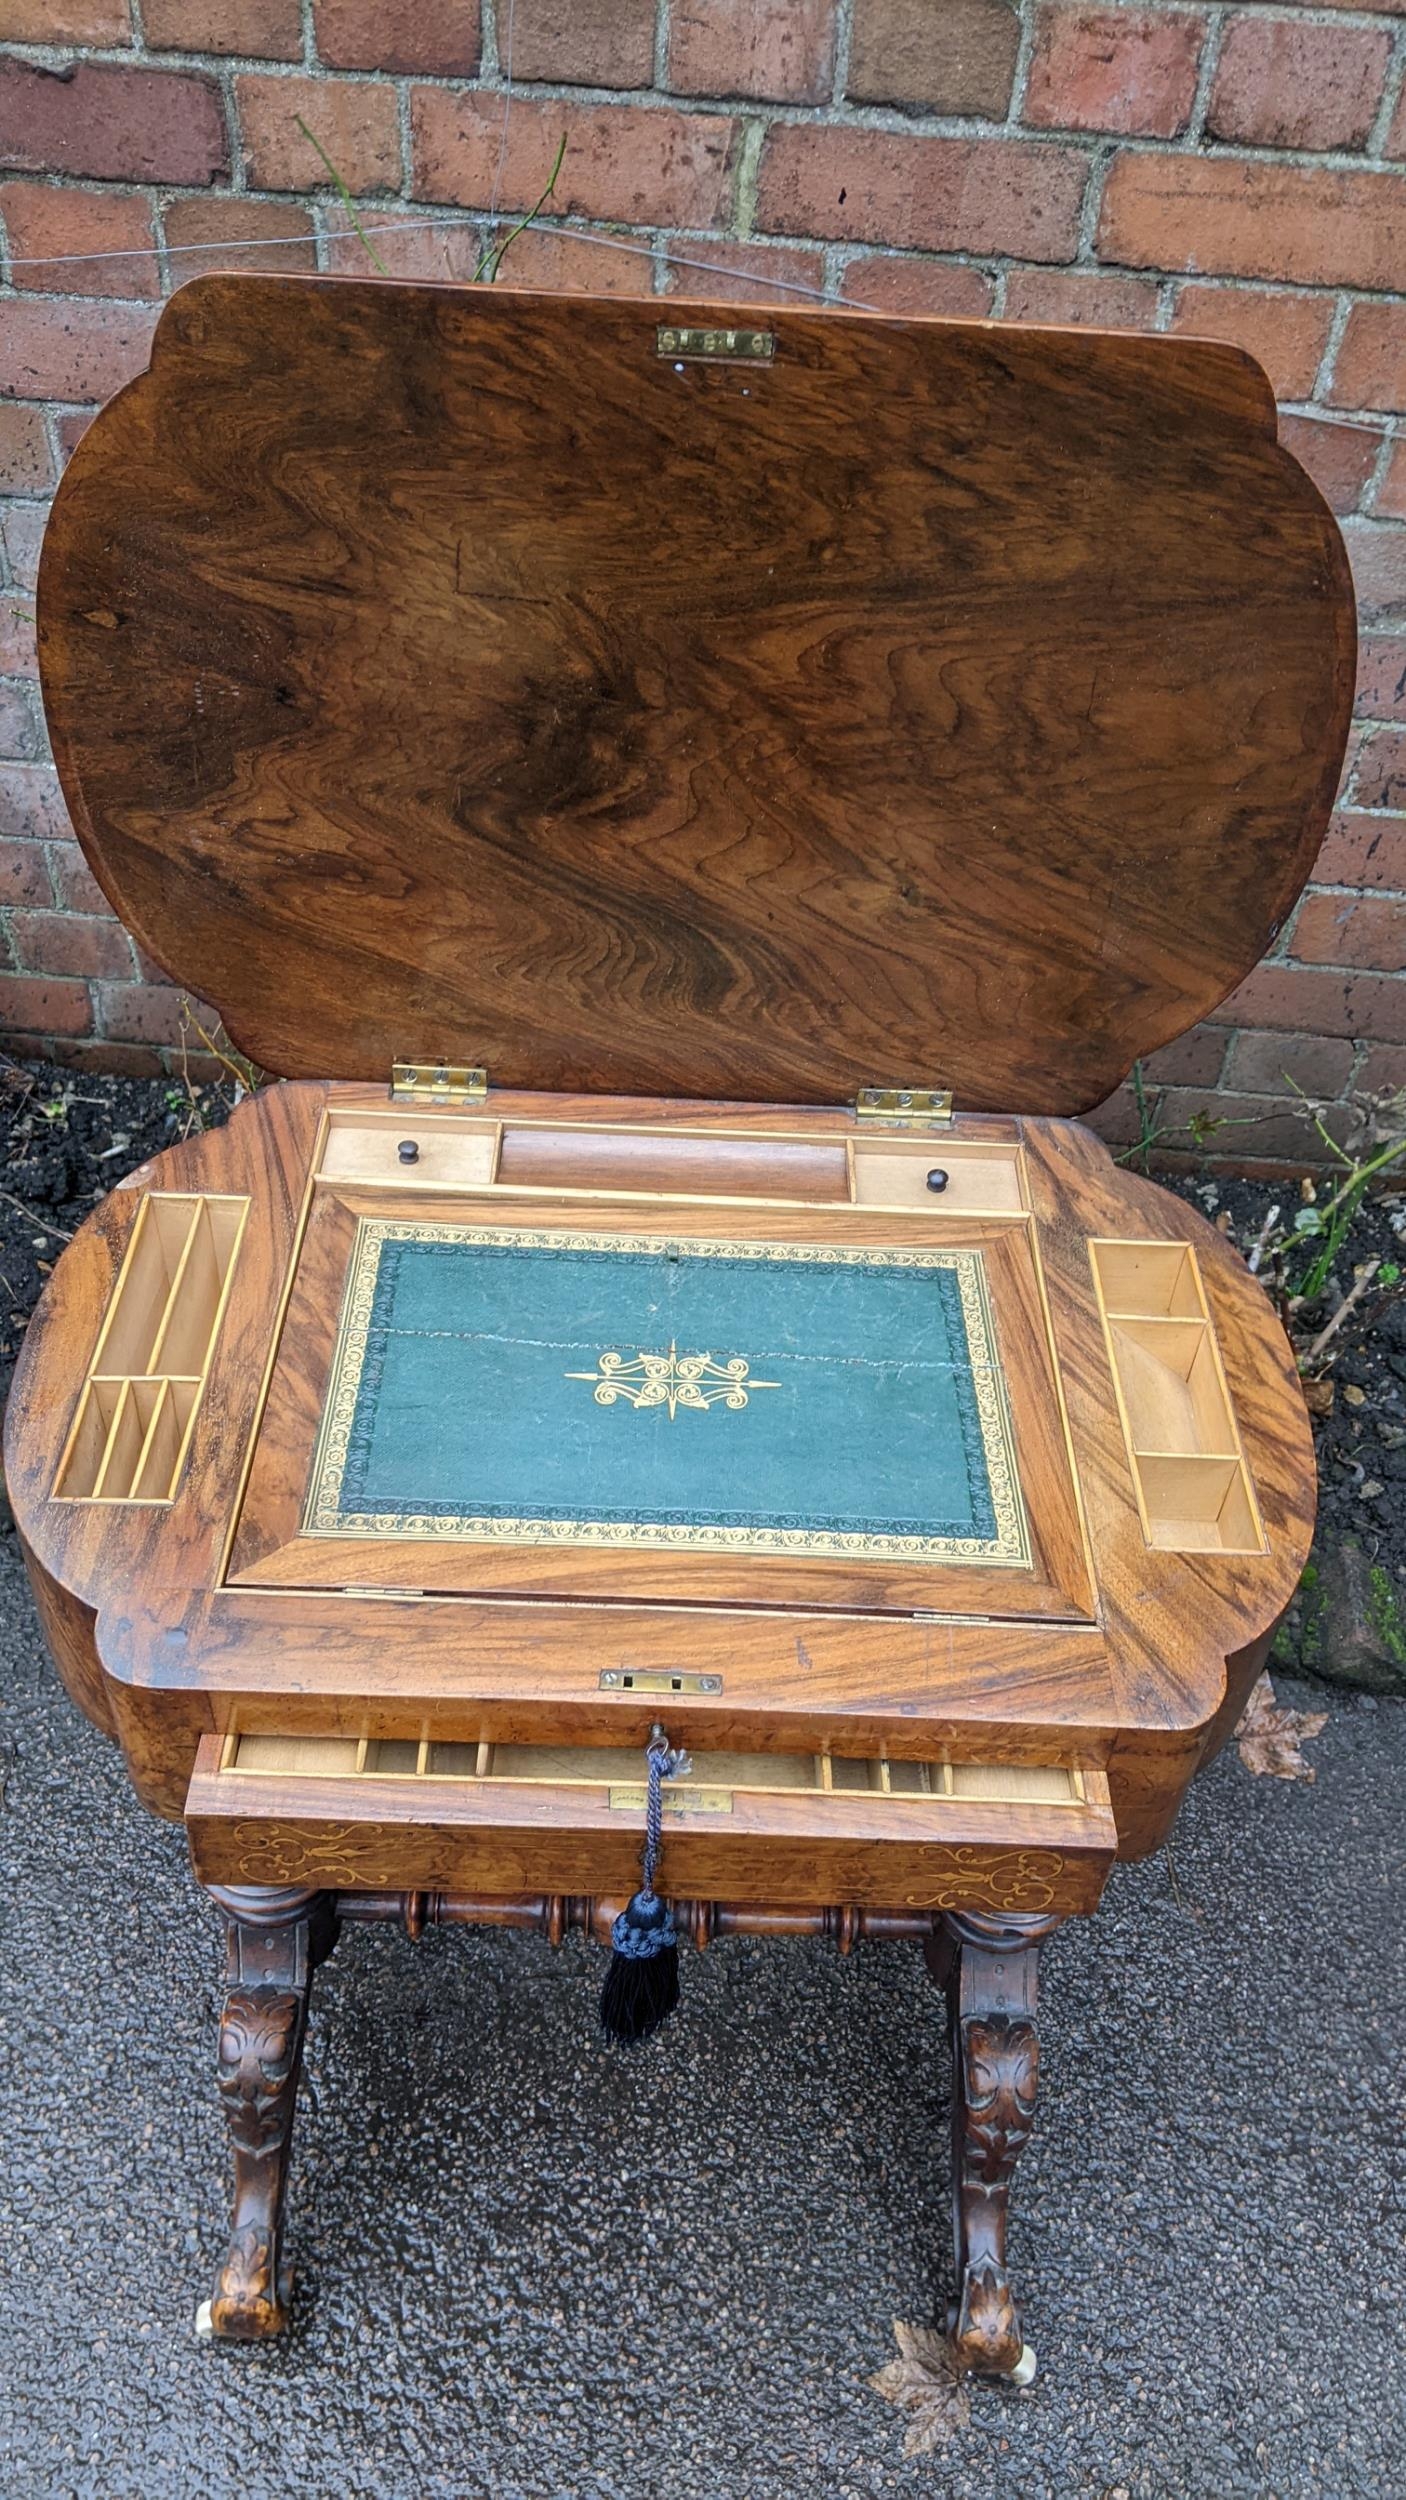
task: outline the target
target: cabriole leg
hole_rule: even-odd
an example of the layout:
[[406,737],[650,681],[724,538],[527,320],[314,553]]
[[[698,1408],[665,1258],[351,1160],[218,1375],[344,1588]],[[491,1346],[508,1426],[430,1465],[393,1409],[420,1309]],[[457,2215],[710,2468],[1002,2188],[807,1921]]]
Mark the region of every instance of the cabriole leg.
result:
[[225,1912],[227,1933],[227,1989],[220,2019],[216,2079],[233,2143],[235,2179],[231,2239],[211,2297],[197,2312],[197,2332],[237,2340],[265,2339],[284,2330],[290,2313],[292,2269],[283,2244],[283,2206],[311,1974],[336,1939],[331,1897],[310,1887],[209,1887],[210,1898]]
[[1011,2177],[1032,2129],[1038,2075],[1037,1976],[1040,1947],[1059,1919],[951,1912],[929,1958],[946,1989],[952,2028],[953,2200],[956,2292],[947,2323],[954,2368],[1026,2384],[1034,2372],[1034,2350],[1025,2344],[1006,2266],[1007,2207]]

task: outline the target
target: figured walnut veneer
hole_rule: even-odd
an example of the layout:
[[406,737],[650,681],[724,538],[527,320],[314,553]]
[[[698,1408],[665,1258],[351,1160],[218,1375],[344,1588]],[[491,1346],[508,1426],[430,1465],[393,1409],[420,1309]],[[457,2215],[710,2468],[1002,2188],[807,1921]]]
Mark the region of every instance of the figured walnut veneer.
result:
[[1133,1061],[1209,1012],[1260,958],[1310,871],[1333,797],[1353,690],[1353,606],[1341,538],[1315,489],[1276,438],[1271,392],[1251,360],[1221,344],[768,308],[771,363],[702,365],[658,354],[659,305],[354,281],[209,276],[179,291],[160,319],[151,362],[78,445],[54,503],[38,588],[45,703],[65,794],[88,859],[124,921],[174,978],[217,1003],[239,1044],[279,1074],[380,1078],[394,1060],[482,1059],[498,1085],[826,1103],[874,1083],[953,1085],[959,1107],[1075,1112],[1103,1098]]
[[[65,1254],[29,1332],[8,1419],[8,1475],[18,1521],[47,1581],[69,1593],[61,1625],[69,1689],[117,1730],[141,1795],[161,1813],[181,1815],[201,1735],[235,1731],[508,1744],[643,1745],[660,1703],[642,1690],[600,1687],[602,1671],[720,1676],[718,1692],[669,1695],[670,1735],[697,1748],[919,1760],[1069,1763],[1106,1771],[1122,1856],[1138,1855],[1163,1837],[1197,1761],[1221,1733],[1291,1594],[1308,1547],[1313,1501],[1312,1444],[1289,1349],[1265,1296],[1221,1238],[1196,1212],[1114,1165],[1095,1138],[1071,1123],[958,1120],[951,1147],[1019,1149],[1027,1216],[912,1215],[913,1239],[1022,1239],[1055,1359],[1044,1411],[1054,1437],[1034,1435],[1017,1449],[1033,1518],[1051,1520],[1059,1473],[1076,1485],[1081,1603],[1050,1595],[1032,1615],[1004,1614],[987,1572],[975,1587],[939,1567],[903,1594],[851,1577],[839,1603],[819,1604],[784,1567],[747,1564],[707,1602],[627,1596],[641,1558],[592,1552],[562,1558],[535,1595],[498,1566],[457,1595],[402,1563],[408,1547],[348,1544],[335,1586],[299,1585],[295,1532],[282,1585],[250,1551],[248,1585],[229,1577],[249,1458],[280,1327],[289,1397],[302,1379],[308,1449],[319,1406],[320,1357],[288,1292],[312,1201],[334,1203],[344,1184],[314,1181],[330,1108],[348,1116],[376,1109],[375,1092],[307,1085],[274,1088],[242,1107],[228,1127],[173,1149],[105,1201]],[[247,1195],[251,1205],[182,1478],[168,1507],[51,1499],[75,1404],[145,1188]],[[1139,1514],[1089,1250],[1089,1241],[1192,1244],[1264,1530],[1263,1551],[1178,1553],[1149,1546]],[[493,1108],[507,1122],[647,1127],[721,1133],[720,1167],[775,1122],[766,1109],[504,1097]],[[830,1207],[789,1209],[787,1227],[893,1229],[902,1219]],[[795,1112],[787,1128],[820,1144],[858,1138],[852,1115]],[[1023,1296],[996,1305],[1007,1352]],[[454,1125],[455,1113],[416,1110],[416,1133]],[[96,1620],[86,1674],[75,1657],[90,1614]],[[507,1891],[533,1888],[515,1848]],[[705,1230],[720,1220],[700,1199],[696,1220]],[[637,1201],[612,1220],[638,1227]]]

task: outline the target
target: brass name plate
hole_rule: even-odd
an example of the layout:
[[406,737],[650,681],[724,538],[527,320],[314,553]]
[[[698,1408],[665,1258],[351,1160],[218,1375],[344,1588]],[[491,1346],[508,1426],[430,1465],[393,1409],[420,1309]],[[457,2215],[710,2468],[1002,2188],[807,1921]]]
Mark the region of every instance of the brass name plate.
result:
[[751,329],[716,329],[660,325],[657,331],[657,352],[659,356],[688,360],[772,363],[775,352],[775,335],[767,331]]
[[[690,1813],[731,1813],[733,1806],[733,1792],[724,1789],[698,1787],[679,1792],[666,1783],[661,1786],[660,1796],[663,1812],[679,1816]],[[647,1792],[645,1783],[611,1786],[608,1792],[608,1801],[610,1809],[640,1814],[646,1811]]]

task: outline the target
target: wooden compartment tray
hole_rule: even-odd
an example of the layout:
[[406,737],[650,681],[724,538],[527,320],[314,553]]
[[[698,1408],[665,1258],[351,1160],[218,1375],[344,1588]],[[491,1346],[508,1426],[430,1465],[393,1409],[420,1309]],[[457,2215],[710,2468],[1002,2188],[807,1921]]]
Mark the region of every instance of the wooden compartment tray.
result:
[[[202,1739],[185,1811],[195,1869],[204,1882],[316,1882],[341,1888],[417,1887],[511,1893],[524,1888],[600,1894],[635,1888],[646,1794],[638,1750],[247,1733]],[[663,1888],[676,1896],[887,1907],[1071,1910],[1096,1903],[1117,1842],[1105,1775],[1090,1767],[696,1752],[688,1775],[666,1783]]]
[[[318,1179],[327,1184],[391,1185],[405,1190],[779,1205],[843,1205],[932,1216],[1023,1216],[1027,1211],[1018,1142],[1000,1137],[954,1138],[936,1129],[917,1138],[836,1131],[834,1136],[593,1125],[575,1122],[496,1121],[435,1106],[409,1102],[332,1110],[319,1162]],[[414,1160],[402,1161],[402,1145],[415,1147]],[[929,1186],[929,1173],[941,1173],[941,1185]]]
[[1124,1439],[1147,1544],[1170,1551],[1262,1552],[1263,1530],[1194,1249],[1187,1243],[1091,1240],[1089,1247]]
[[143,1196],[110,1299],[57,1475],[55,1489],[59,1499],[169,1502],[178,1481],[223,1313],[249,1203],[245,1197],[150,1191]]

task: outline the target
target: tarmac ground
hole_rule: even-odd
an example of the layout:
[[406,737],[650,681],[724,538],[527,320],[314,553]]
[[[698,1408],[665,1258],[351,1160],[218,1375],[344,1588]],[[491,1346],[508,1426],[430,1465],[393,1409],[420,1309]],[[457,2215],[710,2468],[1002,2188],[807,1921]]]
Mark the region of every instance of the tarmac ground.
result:
[[1045,1951],[1040,2118],[1015,2186],[1011,2256],[1041,2371],[1028,2391],[975,2390],[970,2423],[933,2457],[903,2459],[904,2419],[866,2384],[893,2354],[892,2321],[935,2317],[947,2295],[947,2060],[940,2003],[913,1948],[734,1941],[682,1959],[683,2005],[652,2047],[625,2057],[598,2044],[599,1949],[508,1934],[349,1929],[316,1982],[294,2156],[292,2230],[300,2281],[293,2332],[277,2347],[211,2348],[192,2329],[220,2251],[228,2168],[211,2075],[221,1942],[188,1872],[182,1835],[136,1805],[117,1754],[66,1702],[44,1655],[12,1536],[0,1540],[0,2041],[6,2159],[0,2172],[0,2491],[10,2500],[740,2500],[942,2495],[944,2500],[1401,2500],[1406,2491],[1403,1832],[1406,1704],[1334,1694],[1312,1787],[1249,1777],[1232,1750],[1193,1787],[1169,1859],[1115,1871],[1100,1913],[1063,1929]]

